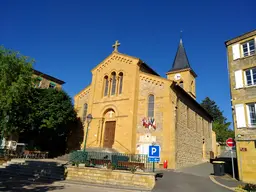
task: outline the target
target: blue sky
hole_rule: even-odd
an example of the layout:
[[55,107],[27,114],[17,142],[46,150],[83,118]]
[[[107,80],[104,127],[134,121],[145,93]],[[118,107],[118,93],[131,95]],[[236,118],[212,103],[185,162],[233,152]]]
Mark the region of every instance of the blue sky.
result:
[[198,1],[184,0],[180,1],[144,0],[128,1],[114,0],[110,1],[100,0],[89,1],[85,0],[49,0],[39,1],[2,0],[0,7],[1,20],[0,37],[0,45],[19,51],[25,55],[30,56],[36,60],[34,68],[43,72],[61,79],[66,82],[64,89],[72,97],[91,82],[91,69],[100,62],[112,52],[112,45],[116,39],[122,43],[118,51],[141,58],[160,74],[165,77],[165,73],[171,68],[179,42],[180,30],[183,30],[183,40],[191,66],[198,75],[197,82],[197,98],[199,102],[207,96],[216,101],[230,121],[232,120],[231,112],[226,52],[224,41],[251,30],[255,29],[255,14],[256,0],[243,1],[233,0]]

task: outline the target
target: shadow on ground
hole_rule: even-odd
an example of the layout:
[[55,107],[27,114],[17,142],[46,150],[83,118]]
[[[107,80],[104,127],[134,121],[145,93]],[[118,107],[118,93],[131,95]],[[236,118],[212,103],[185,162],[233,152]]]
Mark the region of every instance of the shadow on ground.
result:
[[24,181],[18,181],[14,179],[10,179],[10,180],[2,182],[0,182],[0,191],[11,192],[30,192],[34,191],[41,192],[52,191],[65,189],[63,185],[55,185],[52,183],[40,183]]
[[13,164],[9,164],[6,168],[0,168],[0,191],[16,192],[25,191],[23,192],[36,191],[43,192],[48,191],[52,191],[64,189],[64,185],[54,184],[55,182],[64,180],[65,176],[65,170],[63,166],[56,163],[57,162],[45,161],[46,162],[40,161],[27,160],[21,163],[13,162]]

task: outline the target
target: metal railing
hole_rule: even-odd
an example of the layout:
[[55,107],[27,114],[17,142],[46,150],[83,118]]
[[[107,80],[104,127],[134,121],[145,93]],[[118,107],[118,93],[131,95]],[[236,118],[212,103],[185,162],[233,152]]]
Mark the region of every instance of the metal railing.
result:
[[104,167],[121,170],[132,170],[136,169],[137,170],[139,169],[146,172],[152,172],[153,168],[153,163],[149,162],[148,160],[148,156],[143,154],[131,154],[117,153],[97,152],[86,152],[87,154],[87,161],[89,162],[90,166],[97,167]]
[[33,159],[43,159],[48,158],[48,152],[34,151],[24,150],[26,151],[20,152],[15,151],[6,149],[0,149],[0,158],[16,158]]

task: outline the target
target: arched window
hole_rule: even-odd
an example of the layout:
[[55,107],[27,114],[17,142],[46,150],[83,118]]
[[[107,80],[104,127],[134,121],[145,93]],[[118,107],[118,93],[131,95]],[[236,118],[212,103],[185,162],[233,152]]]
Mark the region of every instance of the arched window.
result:
[[111,91],[111,95],[115,95],[116,91],[116,74],[114,71],[112,74],[112,78],[111,76],[112,80],[112,85],[111,88],[112,86]]
[[123,82],[123,74],[121,71],[119,74],[119,94],[123,93],[122,92]]
[[87,103],[85,103],[83,109],[83,121],[87,120],[86,119],[87,114],[87,110],[88,106]]
[[107,96],[108,94],[108,89],[109,85],[108,76],[105,76],[104,79],[104,96]]
[[148,117],[154,117],[154,95],[149,95],[148,100]]

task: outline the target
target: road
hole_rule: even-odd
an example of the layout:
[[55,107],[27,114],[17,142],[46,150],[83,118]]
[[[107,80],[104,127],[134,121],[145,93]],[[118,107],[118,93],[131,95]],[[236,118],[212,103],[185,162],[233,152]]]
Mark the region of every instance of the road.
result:
[[198,176],[181,172],[165,171],[164,173],[164,177],[156,182],[156,185],[152,192],[188,192],[186,191],[193,192],[229,192],[231,191],[227,189],[215,184],[207,177]]
[[[153,192],[208,192],[229,192],[229,190],[218,185],[214,183],[209,179],[209,175],[213,172],[211,163],[204,163],[198,165],[189,167],[174,171],[162,171],[164,174],[163,178],[161,178],[156,181],[156,185],[153,190]],[[24,180],[23,182],[18,179],[12,178],[9,179],[0,177],[0,191],[11,192],[35,192],[33,191],[42,192],[50,191],[57,192],[136,192],[133,190],[127,190],[114,188],[101,187],[82,185],[69,184],[61,182],[38,184]]]
[[[164,177],[158,180],[157,180],[155,188],[154,187],[153,192],[188,192],[186,191],[193,192],[230,192],[229,190],[222,187],[213,183],[209,178],[197,176],[185,173],[179,173],[171,171],[164,171]],[[0,182],[0,191],[11,192],[43,192],[49,191],[56,192],[136,192],[133,190],[128,190],[112,188],[101,187],[81,185],[68,184],[59,182],[55,183],[47,184],[35,184],[27,183],[23,181],[7,181],[3,182]]]

